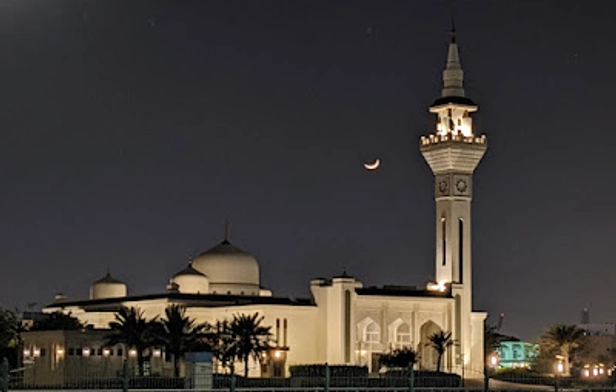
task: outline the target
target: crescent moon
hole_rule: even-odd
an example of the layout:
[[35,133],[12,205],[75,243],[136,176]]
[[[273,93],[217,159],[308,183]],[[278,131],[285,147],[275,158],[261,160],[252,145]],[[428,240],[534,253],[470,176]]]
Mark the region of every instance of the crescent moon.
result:
[[368,170],[372,171],[377,169],[378,167],[379,169],[380,163],[381,163],[379,158],[377,158],[374,162],[370,163],[364,163],[364,167]]

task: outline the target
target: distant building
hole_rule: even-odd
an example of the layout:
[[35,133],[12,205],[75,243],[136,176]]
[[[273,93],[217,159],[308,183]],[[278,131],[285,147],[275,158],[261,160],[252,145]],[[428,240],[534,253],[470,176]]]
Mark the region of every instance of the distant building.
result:
[[499,357],[499,367],[507,369],[526,368],[530,368],[539,351],[538,345],[533,343],[518,341],[503,341],[497,350]]

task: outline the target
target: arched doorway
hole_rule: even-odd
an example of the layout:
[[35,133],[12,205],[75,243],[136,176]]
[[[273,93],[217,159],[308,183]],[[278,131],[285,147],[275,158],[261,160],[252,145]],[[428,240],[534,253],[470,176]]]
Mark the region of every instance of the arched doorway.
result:
[[417,351],[420,355],[420,368],[424,370],[436,370],[437,366],[438,355],[435,350],[431,347],[429,337],[432,335],[441,331],[440,327],[435,323],[433,321],[429,320],[422,325],[420,329],[420,342]]

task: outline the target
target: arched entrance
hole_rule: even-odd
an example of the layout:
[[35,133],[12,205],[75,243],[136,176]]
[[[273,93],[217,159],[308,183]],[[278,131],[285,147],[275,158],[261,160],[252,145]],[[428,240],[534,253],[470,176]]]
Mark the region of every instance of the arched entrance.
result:
[[433,321],[429,320],[422,325],[420,329],[420,342],[417,351],[420,355],[420,369],[427,370],[436,370],[437,366],[438,355],[435,350],[431,347],[429,337],[432,335],[441,331],[440,327],[435,323]]

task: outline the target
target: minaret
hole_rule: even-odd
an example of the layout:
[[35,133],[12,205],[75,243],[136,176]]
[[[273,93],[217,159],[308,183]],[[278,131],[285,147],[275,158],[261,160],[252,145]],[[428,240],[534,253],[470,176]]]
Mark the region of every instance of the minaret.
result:
[[435,180],[436,224],[436,282],[430,286],[443,290],[450,284],[455,300],[454,338],[460,343],[459,359],[470,360],[470,347],[471,343],[470,328],[472,307],[471,240],[471,221],[472,175],[487,148],[487,140],[485,135],[478,136],[474,134],[470,114],[478,110],[478,106],[470,99],[466,97],[463,84],[463,76],[455,33],[452,27],[446,67],[443,73],[443,87],[441,97],[430,106],[429,111],[437,115],[435,130],[429,135],[421,138],[420,145],[421,152],[433,172]]

